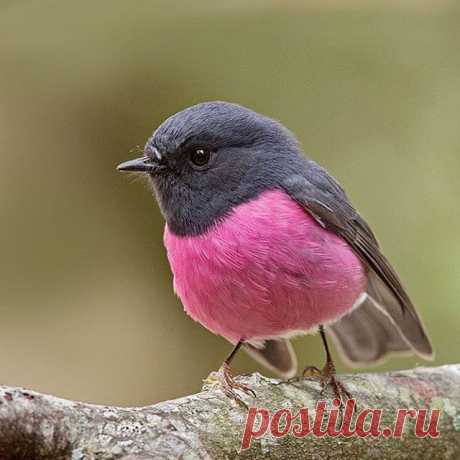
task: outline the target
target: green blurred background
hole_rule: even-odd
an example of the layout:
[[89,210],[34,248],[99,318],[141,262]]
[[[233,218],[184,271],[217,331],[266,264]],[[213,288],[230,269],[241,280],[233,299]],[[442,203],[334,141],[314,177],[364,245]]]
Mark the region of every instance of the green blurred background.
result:
[[[197,391],[204,377],[219,366],[231,347],[187,317],[172,290],[171,276],[162,244],[163,220],[143,182],[115,172],[116,164],[135,155],[128,150],[144,141],[166,116],[199,101],[220,99],[238,102],[282,121],[298,135],[307,152],[340,179],[357,207],[373,226],[388,255],[398,269],[421,312],[436,349],[436,364],[459,361],[460,243],[460,8],[446,1],[313,1],[191,2],[143,0],[129,1],[0,0],[0,256],[0,381],[72,398],[102,403],[140,405]],[[319,337],[304,337],[295,341],[300,364],[322,364],[323,358]],[[376,369],[397,369],[416,365],[420,360],[395,358]],[[251,372],[259,367],[242,353],[235,362],[236,372]]]

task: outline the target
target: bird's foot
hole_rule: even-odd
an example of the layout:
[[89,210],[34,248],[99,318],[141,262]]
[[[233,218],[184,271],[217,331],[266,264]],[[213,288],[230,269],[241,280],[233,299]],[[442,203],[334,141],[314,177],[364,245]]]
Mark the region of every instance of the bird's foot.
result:
[[353,399],[352,395],[346,388],[342,382],[337,378],[335,366],[332,361],[327,361],[322,370],[314,366],[307,366],[302,373],[303,378],[318,378],[321,386],[321,396],[327,388],[331,387],[336,398],[340,401],[341,407],[344,405],[344,401]]
[[246,409],[249,409],[248,405],[244,402],[236,391],[238,390],[250,396],[256,397],[256,393],[250,388],[235,381],[228,363],[224,362],[218,371],[211,374],[205,381],[205,383],[211,384],[212,387],[217,387],[221,389],[227,397],[233,400]]

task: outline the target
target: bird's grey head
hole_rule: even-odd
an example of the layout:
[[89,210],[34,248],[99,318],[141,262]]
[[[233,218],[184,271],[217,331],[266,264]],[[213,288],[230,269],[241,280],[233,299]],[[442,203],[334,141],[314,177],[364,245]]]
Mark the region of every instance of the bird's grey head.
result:
[[304,161],[295,137],[279,123],[236,104],[221,102],[206,102],[188,108],[168,118],[153,134],[146,144],[143,158],[123,163],[118,170],[148,173],[161,209],[171,231],[179,235],[196,235],[204,232],[217,221],[229,213],[233,207],[255,197],[265,190],[278,187],[285,177],[298,171]]

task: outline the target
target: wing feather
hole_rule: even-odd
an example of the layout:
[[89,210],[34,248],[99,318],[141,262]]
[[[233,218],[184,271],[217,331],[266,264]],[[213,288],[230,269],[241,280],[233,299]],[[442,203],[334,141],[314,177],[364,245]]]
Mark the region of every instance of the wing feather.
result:
[[365,265],[369,272],[368,294],[378,308],[385,312],[391,319],[393,324],[400,332],[416,353],[425,358],[430,358],[432,354],[432,348],[421,321],[414,306],[394,269],[381,251],[376,238],[369,226],[350,203],[342,187],[321,167],[313,161],[308,160],[304,172],[292,176],[281,185],[300,205],[316,219],[319,224],[343,238]]

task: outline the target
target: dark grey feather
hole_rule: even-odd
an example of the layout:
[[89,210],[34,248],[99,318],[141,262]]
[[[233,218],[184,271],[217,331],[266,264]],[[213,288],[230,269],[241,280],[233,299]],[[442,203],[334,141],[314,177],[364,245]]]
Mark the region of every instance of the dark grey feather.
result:
[[289,340],[285,339],[279,339],[277,340],[266,340],[261,347],[256,347],[249,343],[244,343],[244,349],[251,357],[278,375],[284,378],[290,378],[295,376],[297,371],[297,361],[295,353]]
[[339,351],[346,362],[351,366],[357,366],[374,364],[385,358],[387,354],[392,353],[403,354],[412,353],[412,348],[404,338],[394,324],[390,316],[384,313],[384,310],[377,309],[372,299],[367,297],[361,305],[335,323],[327,326],[326,330],[332,337]]

